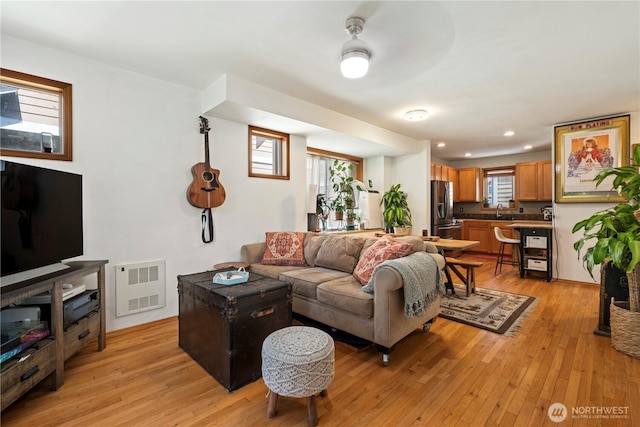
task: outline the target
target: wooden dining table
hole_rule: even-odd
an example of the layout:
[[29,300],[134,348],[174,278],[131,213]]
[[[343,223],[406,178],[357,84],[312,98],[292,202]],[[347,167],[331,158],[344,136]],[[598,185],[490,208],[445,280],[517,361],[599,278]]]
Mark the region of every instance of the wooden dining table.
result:
[[[445,265],[444,272],[447,280],[445,284],[446,289],[451,291],[455,296],[455,290],[452,279],[451,274],[452,271],[463,283],[467,288],[468,292],[471,284],[467,282],[471,279],[468,273],[466,276],[459,270],[455,264],[448,262],[444,251],[450,251],[455,250],[464,251],[476,246],[481,245],[479,241],[466,240],[446,239],[433,240],[427,236],[422,239],[430,242],[437,248],[439,252],[445,259]],[[476,286],[474,281],[474,283],[472,287]]]

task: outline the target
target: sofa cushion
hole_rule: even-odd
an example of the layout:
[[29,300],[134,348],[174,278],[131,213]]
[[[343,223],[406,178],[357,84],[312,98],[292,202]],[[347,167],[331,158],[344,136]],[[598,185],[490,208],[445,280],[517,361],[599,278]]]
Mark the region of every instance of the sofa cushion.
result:
[[301,232],[266,232],[266,245],[264,254],[262,260],[262,264],[270,265],[301,266],[305,266],[306,262],[304,256],[304,240],[307,233]]
[[304,255],[307,265],[314,268],[317,255],[320,249],[325,238],[325,236],[313,233],[309,233],[305,239],[304,246]]
[[363,292],[361,284],[351,275],[320,284],[317,288],[317,298],[319,302],[368,318],[373,317],[373,295]]
[[293,293],[315,299],[317,296],[317,286],[324,282],[330,281],[347,276],[352,277],[347,273],[319,267],[308,268],[281,273],[278,279],[282,281],[291,284]]
[[410,253],[420,252],[424,252],[426,247],[425,243],[420,236],[414,236],[408,235],[410,236],[402,236],[396,237],[397,241],[405,242],[409,243],[413,245],[413,247]]
[[314,265],[345,272],[351,274],[355,267],[365,239],[353,237],[338,237],[331,236],[325,238],[319,251]]
[[379,264],[386,260],[398,258],[408,255],[414,247],[413,243],[399,241],[389,236],[383,236],[366,250],[361,256],[354,270],[353,275],[362,285],[366,285],[369,281],[374,270]]
[[274,279],[278,279],[282,273],[291,271],[307,269],[309,267],[297,266],[285,266],[267,265],[259,263],[254,263],[250,265],[250,272]]

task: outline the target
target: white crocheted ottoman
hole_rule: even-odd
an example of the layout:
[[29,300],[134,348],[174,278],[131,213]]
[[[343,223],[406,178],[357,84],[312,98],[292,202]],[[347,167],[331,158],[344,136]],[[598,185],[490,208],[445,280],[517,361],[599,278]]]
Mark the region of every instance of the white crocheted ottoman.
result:
[[265,383],[270,391],[270,395],[267,415],[270,419],[275,416],[278,396],[296,397],[297,398],[306,397],[307,401],[309,425],[317,426],[316,394],[326,395],[326,389],[333,379],[334,375],[334,341],[327,333],[315,328],[303,326],[292,326],[272,332],[264,341],[262,348],[262,375]]

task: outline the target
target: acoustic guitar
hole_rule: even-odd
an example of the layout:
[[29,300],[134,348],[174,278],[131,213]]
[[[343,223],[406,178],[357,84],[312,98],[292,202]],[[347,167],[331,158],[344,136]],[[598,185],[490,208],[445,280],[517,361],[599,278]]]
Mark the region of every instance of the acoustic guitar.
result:
[[226,196],[225,189],[218,179],[220,172],[216,169],[212,169],[210,165],[209,154],[209,143],[208,132],[210,129],[206,118],[200,116],[200,133],[204,134],[205,146],[205,162],[195,164],[191,169],[193,180],[187,191],[187,197],[189,202],[192,206],[204,209],[218,207],[224,203]]

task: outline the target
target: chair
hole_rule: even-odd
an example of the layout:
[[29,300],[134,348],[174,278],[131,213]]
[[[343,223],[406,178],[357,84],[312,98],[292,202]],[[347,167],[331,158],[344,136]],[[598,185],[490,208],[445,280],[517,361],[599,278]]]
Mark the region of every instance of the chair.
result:
[[[520,266],[520,261],[519,257],[520,251],[520,240],[516,239],[510,238],[505,237],[500,228],[496,226],[494,229],[496,239],[500,242],[500,247],[498,256],[495,267],[494,274],[495,276],[497,273],[498,265],[500,265],[500,273],[502,268],[502,264],[509,264],[513,266]],[[512,251],[512,255],[510,260],[505,261],[504,256],[505,245],[513,245]]]

